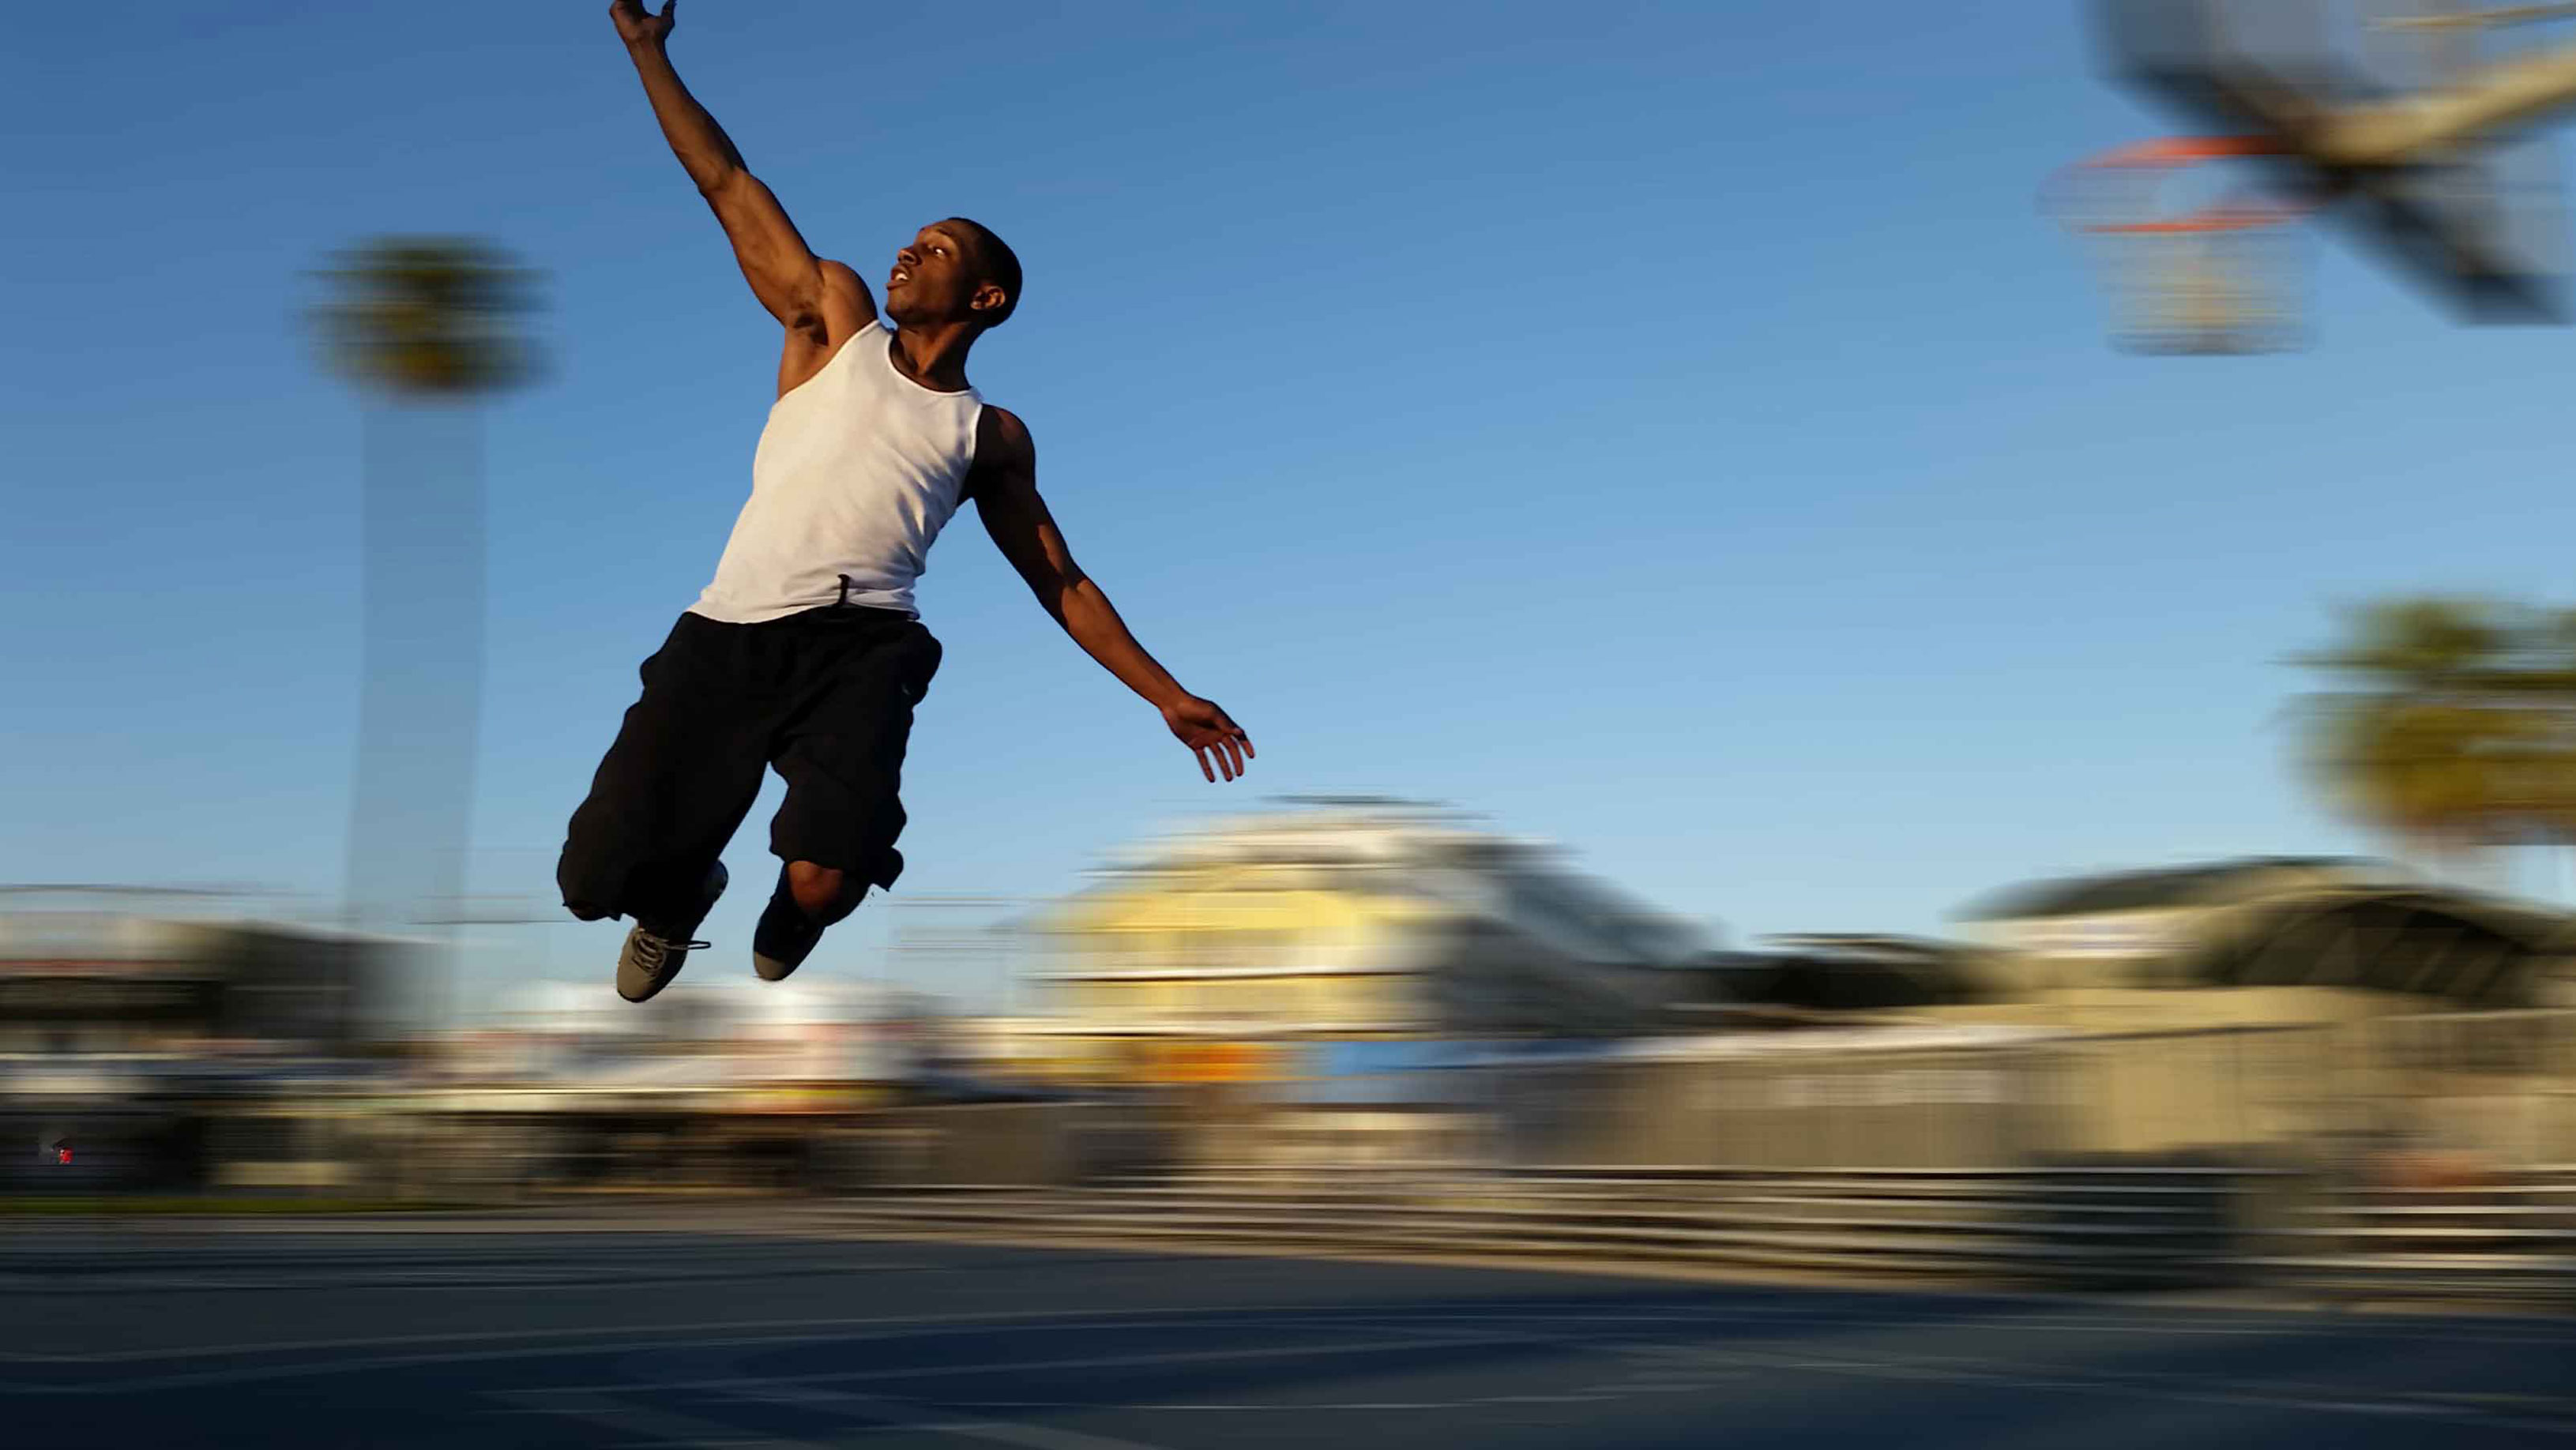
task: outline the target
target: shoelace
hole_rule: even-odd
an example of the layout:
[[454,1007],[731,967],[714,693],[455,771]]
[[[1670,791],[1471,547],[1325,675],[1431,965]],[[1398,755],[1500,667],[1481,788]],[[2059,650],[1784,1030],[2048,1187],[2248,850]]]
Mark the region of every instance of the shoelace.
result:
[[711,948],[711,942],[696,940],[673,941],[648,933],[637,933],[637,955],[639,962],[649,974],[659,975],[672,951],[686,952],[692,950]]

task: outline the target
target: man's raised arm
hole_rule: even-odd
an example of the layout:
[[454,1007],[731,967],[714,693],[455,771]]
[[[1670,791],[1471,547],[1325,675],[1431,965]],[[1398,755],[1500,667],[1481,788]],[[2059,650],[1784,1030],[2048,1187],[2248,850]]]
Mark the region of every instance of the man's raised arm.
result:
[[763,306],[786,327],[824,343],[826,333],[854,331],[876,315],[873,298],[851,268],[817,258],[767,186],[750,172],[729,137],[682,83],[668,57],[665,43],[675,23],[675,0],[667,0],[658,16],[645,10],[639,0],[614,0],[609,13],[634,62],[666,140],[727,232],[746,280]]

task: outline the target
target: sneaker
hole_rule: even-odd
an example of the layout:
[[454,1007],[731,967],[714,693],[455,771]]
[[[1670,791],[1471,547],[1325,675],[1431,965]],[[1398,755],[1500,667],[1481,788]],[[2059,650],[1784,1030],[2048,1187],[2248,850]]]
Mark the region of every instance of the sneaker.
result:
[[778,882],[754,930],[753,964],[759,977],[767,981],[781,981],[797,969],[819,941],[825,928],[814,921],[794,900],[783,866]]
[[[617,991],[626,1001],[639,1003],[648,1000],[671,982],[684,965],[690,950],[708,947],[709,943],[689,939],[688,930],[662,931],[639,920],[629,932],[618,964]],[[720,861],[710,869],[697,919],[701,921],[724,891],[730,877]]]

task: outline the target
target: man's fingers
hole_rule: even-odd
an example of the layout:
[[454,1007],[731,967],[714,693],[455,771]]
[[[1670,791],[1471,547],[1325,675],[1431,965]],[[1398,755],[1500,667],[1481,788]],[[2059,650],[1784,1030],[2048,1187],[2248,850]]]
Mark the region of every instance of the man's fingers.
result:
[[1195,709],[1172,721],[1174,732],[1198,759],[1204,779],[1214,784],[1221,775],[1228,783],[1246,774],[1246,761],[1257,756],[1247,733],[1213,702],[1199,701],[1194,704],[1204,708],[1204,719],[1187,718]]

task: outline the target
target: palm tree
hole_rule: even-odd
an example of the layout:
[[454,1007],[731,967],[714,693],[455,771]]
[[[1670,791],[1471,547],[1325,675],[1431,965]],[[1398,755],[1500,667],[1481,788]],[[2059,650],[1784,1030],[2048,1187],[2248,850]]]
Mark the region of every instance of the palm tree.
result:
[[412,927],[453,917],[449,905],[462,896],[483,664],[485,570],[482,402],[531,379],[535,350],[517,328],[533,306],[533,278],[490,244],[462,237],[385,237],[343,251],[323,274],[333,295],[314,315],[328,365],[364,394],[362,684],[345,903],[351,923],[377,929]]
[[2300,662],[2344,676],[2347,686],[2308,699],[2309,744],[2316,773],[2340,806],[2358,818],[2431,857],[2457,859],[2505,845],[2576,845],[2576,615],[2476,600],[2415,597],[2376,602],[2348,615],[2345,641]]

